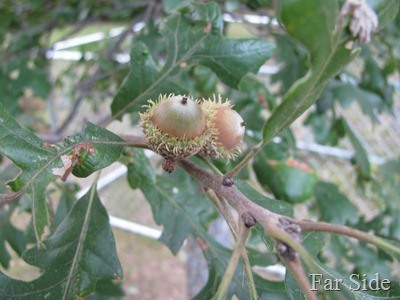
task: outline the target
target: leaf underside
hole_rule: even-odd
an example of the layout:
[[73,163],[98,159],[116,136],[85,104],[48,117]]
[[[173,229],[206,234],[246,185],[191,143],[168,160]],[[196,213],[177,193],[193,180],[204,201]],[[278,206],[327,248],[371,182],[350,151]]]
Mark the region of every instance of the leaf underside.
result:
[[22,257],[28,264],[39,267],[42,271],[42,275],[32,282],[28,282],[12,279],[0,272],[0,299],[74,299],[78,297],[86,297],[95,291],[97,281],[103,279],[121,279],[123,275],[115,247],[115,243],[107,213],[98,196],[93,185],[90,191],[79,200],[68,215],[51,236],[44,243],[45,249],[32,248],[27,250]]

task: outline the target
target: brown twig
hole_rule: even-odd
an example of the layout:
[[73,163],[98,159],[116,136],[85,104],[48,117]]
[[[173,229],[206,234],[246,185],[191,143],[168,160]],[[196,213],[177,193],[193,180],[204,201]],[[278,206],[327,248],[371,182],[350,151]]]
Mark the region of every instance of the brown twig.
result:
[[[208,188],[204,188],[207,195],[214,205],[216,205],[222,215],[227,223],[236,242],[238,238],[238,225],[233,216],[230,208],[227,202],[224,198],[217,194],[212,190]],[[248,255],[246,249],[244,249],[241,255],[244,270],[247,278],[249,290],[251,295],[251,299],[258,299],[253,275]],[[242,216],[243,223],[248,227],[250,227],[246,222],[244,217]]]
[[24,193],[24,189],[19,190],[19,191],[7,194],[0,194],[0,207],[1,207],[12,202],[16,200]]
[[317,298],[316,293],[315,293],[311,290],[311,286],[303,267],[299,259],[298,258],[293,260],[289,259],[285,257],[281,256],[281,257],[287,268],[295,278],[298,283],[304,292],[308,300],[317,300]]
[[292,222],[300,226],[300,228],[304,231],[318,231],[334,233],[342,234],[351,237],[368,242],[369,237],[370,237],[367,233],[351,228],[334,224],[323,222],[315,222],[300,220],[291,219]]
[[260,223],[265,228],[273,228],[280,230],[279,226],[281,215],[273,213],[267,209],[260,206],[250,200],[244,195],[234,186],[224,186],[222,182],[224,177],[215,175],[203,169],[187,159],[183,159],[178,162],[178,165],[198,181],[204,186],[213,190],[218,194],[225,198],[230,205],[237,211],[239,215],[247,214],[252,216],[256,222]]
[[400,255],[400,249],[391,243],[379,237],[357,230],[343,226],[321,222],[315,222],[303,221],[294,219],[274,213],[254,203],[245,196],[234,186],[227,187],[222,184],[224,176],[217,176],[201,168],[188,160],[185,159],[178,162],[179,166],[197,180],[204,186],[212,189],[226,199],[229,204],[241,215],[248,212],[265,230],[266,234],[278,240],[284,234],[288,234],[282,228],[282,220],[285,220],[292,224],[298,225],[302,231],[319,231],[336,233],[341,234],[361,240],[374,245],[388,252],[396,255]]
[[130,147],[132,147],[148,149],[148,148],[145,137],[142,135],[120,135],[121,138],[130,143]]
[[239,219],[239,230],[238,235],[234,249],[228,265],[226,269],[223,277],[217,291],[212,300],[225,300],[228,289],[236,270],[236,268],[240,258],[245,250],[245,244],[250,232],[249,228]]
[[235,239],[237,238],[238,228],[237,224],[232,214],[231,209],[224,198],[219,195],[214,191],[210,189],[205,187],[204,189],[207,196],[218,209],[221,214],[227,223],[230,229],[232,234]]
[[[298,259],[298,253],[308,267],[315,268],[315,262],[301,244],[301,241],[297,238],[301,229],[305,231],[324,231],[338,233],[357,238],[373,244],[391,254],[400,255],[400,250],[396,246],[381,238],[349,228],[327,223],[299,221],[279,214],[274,213],[254,203],[240,192],[235,186],[227,186],[223,185],[224,176],[217,176],[203,169],[186,159],[178,161],[179,166],[194,178],[202,185],[213,190],[218,194],[225,198],[230,205],[241,215],[247,214],[263,227],[266,235],[271,237],[291,248],[290,255],[292,260]],[[298,269],[294,269],[294,276],[299,276],[298,280],[303,289],[305,294],[311,299],[315,299],[305,281],[307,278],[300,274]]]
[[306,231],[325,232],[344,235],[368,243],[372,244],[381,249],[396,256],[396,257],[400,257],[400,248],[392,243],[385,239],[359,230],[344,226],[323,222],[315,222],[299,220],[294,219],[290,219],[293,223],[298,225],[302,231]]

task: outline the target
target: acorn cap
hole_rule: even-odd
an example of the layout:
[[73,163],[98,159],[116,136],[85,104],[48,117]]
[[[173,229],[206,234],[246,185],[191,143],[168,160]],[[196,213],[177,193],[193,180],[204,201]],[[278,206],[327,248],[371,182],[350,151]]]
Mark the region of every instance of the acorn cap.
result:
[[185,96],[170,94],[169,96],[165,95],[160,95],[157,101],[148,100],[147,111],[140,114],[141,126],[146,138],[147,144],[149,148],[160,154],[166,159],[172,161],[188,157],[196,154],[203,146],[208,138],[208,131],[206,127],[206,118],[197,101]]

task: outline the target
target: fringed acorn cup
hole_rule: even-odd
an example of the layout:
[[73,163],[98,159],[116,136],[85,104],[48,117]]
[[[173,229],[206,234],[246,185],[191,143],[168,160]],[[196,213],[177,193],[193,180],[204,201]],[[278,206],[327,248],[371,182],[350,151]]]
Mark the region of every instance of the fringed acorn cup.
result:
[[170,94],[171,95],[161,95],[157,101],[148,100],[147,111],[140,115],[142,129],[145,135],[148,147],[165,158],[162,165],[164,170],[170,173],[174,171],[177,160],[192,156],[199,152],[209,138],[209,131],[206,125],[206,121],[209,117],[205,114],[197,101],[190,97],[186,96]]
[[213,95],[213,99],[202,99],[201,106],[206,117],[206,126],[210,134],[203,147],[199,153],[205,156],[216,158],[223,158],[234,159],[241,152],[240,147],[245,131],[245,123],[240,115],[234,109],[233,111],[231,103],[228,99],[223,102],[220,95]]

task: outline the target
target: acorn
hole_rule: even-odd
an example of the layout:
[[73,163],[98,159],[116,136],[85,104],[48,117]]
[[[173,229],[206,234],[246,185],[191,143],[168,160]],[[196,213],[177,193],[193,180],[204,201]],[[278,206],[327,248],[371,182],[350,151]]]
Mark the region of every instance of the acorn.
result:
[[232,109],[232,105],[229,99],[223,102],[220,95],[213,95],[213,99],[203,99],[201,106],[207,117],[206,120],[206,125],[210,133],[209,138],[201,150],[200,153],[206,156],[214,158],[224,158],[233,159],[241,152],[240,145],[243,139],[245,132],[245,123],[239,113]]
[[162,166],[164,170],[170,173],[175,169],[177,160],[194,155],[201,150],[208,138],[208,131],[206,125],[206,117],[198,102],[192,98],[184,95],[177,95],[171,94],[169,95],[160,95],[157,102],[148,99],[147,111],[140,115],[142,129],[145,135],[148,147],[165,158]]

